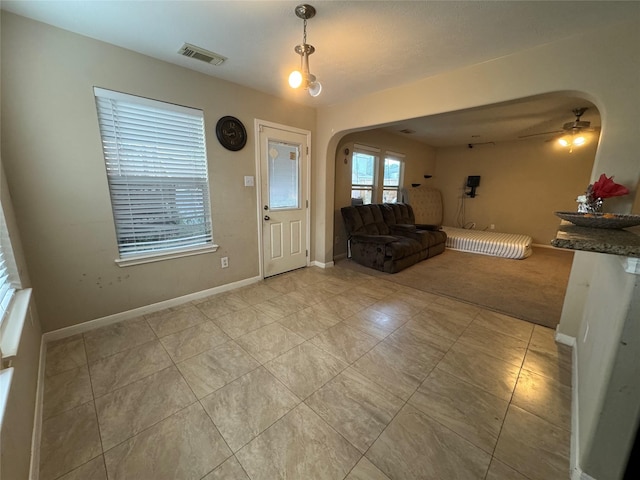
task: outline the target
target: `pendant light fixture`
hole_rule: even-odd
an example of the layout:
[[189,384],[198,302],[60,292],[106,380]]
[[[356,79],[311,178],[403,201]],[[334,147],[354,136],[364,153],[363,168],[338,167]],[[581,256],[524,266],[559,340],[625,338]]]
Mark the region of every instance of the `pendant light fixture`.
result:
[[303,43],[295,46],[294,50],[301,58],[301,65],[300,70],[294,70],[289,77],[289,85],[293,88],[297,88],[302,87],[307,90],[312,97],[316,97],[321,93],[322,87],[320,83],[316,78],[309,70],[309,55],[315,52],[315,48],[311,45],[306,43],[306,32],[307,20],[315,16],[316,11],[313,6],[306,4],[300,4],[295,9],[295,15],[304,20],[303,29]]

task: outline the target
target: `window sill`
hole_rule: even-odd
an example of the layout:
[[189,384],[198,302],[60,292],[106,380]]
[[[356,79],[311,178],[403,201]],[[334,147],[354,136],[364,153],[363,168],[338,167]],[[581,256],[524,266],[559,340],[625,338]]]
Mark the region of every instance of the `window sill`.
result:
[[219,246],[214,244],[203,247],[198,247],[165,253],[152,254],[140,256],[134,256],[126,258],[116,259],[115,262],[118,266],[123,267],[155,262],[195,255],[210,253],[216,252]]
[[5,321],[4,329],[1,336],[0,349],[2,353],[2,359],[3,363],[10,362],[17,354],[20,341],[25,321],[27,316],[32,290],[31,288],[16,291],[9,311]]

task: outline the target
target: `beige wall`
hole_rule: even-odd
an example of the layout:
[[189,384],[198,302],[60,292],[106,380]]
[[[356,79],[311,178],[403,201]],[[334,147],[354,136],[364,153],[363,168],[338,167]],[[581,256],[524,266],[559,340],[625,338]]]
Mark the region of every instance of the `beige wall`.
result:
[[[345,132],[382,125],[401,120],[490,104],[554,92],[568,92],[582,96],[596,105],[601,114],[602,124],[601,136],[590,180],[595,180],[601,171],[614,176],[619,183],[636,187],[640,178],[640,164],[637,153],[637,124],[640,101],[637,90],[640,83],[640,21],[634,18],[625,23],[576,36],[459,70],[423,79],[415,83],[357,98],[352,101],[319,109],[317,144],[319,149],[313,177],[317,205],[315,255],[320,261],[333,258],[333,193],[336,146]],[[599,335],[590,335],[587,340],[578,339],[577,351],[579,379],[586,384],[577,397],[580,402],[592,402],[597,407],[580,413],[579,426],[588,433],[579,437],[579,464],[589,466],[597,464],[612,471],[617,468],[607,464],[621,459],[607,459],[591,442],[599,424],[598,407],[604,403],[613,353],[618,347],[616,336],[618,329],[609,328],[609,324],[623,322],[623,318],[612,319],[610,315],[589,315],[585,305],[630,301],[620,292],[602,287],[606,284],[625,284],[628,275],[620,268],[608,268],[615,264],[620,267],[619,259],[611,256],[597,257],[589,256],[595,267],[587,266],[579,271],[591,278],[571,276],[564,311],[575,315],[570,320],[563,316],[560,326],[561,333],[566,323],[583,327],[588,320],[592,329],[596,324]],[[611,211],[630,212],[636,192],[609,203]],[[625,426],[629,431],[635,427],[635,419],[629,419]],[[575,256],[574,265],[585,263],[584,256]],[[600,363],[608,363],[607,368],[594,368]],[[602,272],[604,276],[598,277],[596,272]]]
[[560,220],[553,215],[553,211],[576,210],[576,197],[584,192],[589,183],[596,150],[595,141],[581,149],[575,149],[572,153],[540,138],[532,140],[509,142],[480,146],[470,149],[466,146],[441,148],[436,149],[436,167],[433,185],[442,191],[444,208],[444,225],[458,226],[457,214],[467,177],[471,175],[481,175],[481,181],[474,198],[464,197],[465,223],[475,222],[475,229],[488,229],[492,223],[498,232],[527,234],[533,237],[534,243],[548,245],[555,236]]
[[[380,148],[380,158],[384,158],[386,151],[405,154],[404,163],[403,186],[408,187],[413,183],[425,183],[424,174],[432,174],[435,169],[435,150],[428,145],[381,130],[370,130],[348,134],[342,138],[337,148],[335,157],[334,214],[334,257],[340,257],[347,254],[347,241],[340,209],[351,204],[351,161],[354,143]],[[349,148],[349,154],[344,153],[345,148]]]
[[[255,118],[315,131],[315,111],[262,93],[4,12],[2,19],[2,136],[2,155],[14,198],[16,212],[44,330],[48,331],[259,275],[258,254],[256,188],[243,186],[243,175],[255,175],[255,146],[253,126]],[[108,189],[92,90],[93,85],[197,108],[204,110],[210,181],[214,241],[221,246],[218,252],[122,268],[113,263],[118,255]],[[215,124],[222,115],[235,115],[246,125],[249,137],[247,145],[241,152],[230,152],[222,148],[215,137]],[[219,264],[222,256],[229,256],[229,269],[222,270]]]

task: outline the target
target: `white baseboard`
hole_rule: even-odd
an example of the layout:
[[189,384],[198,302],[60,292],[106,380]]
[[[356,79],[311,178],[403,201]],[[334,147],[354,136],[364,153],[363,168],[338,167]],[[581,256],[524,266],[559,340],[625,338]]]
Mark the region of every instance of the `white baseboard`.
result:
[[578,468],[576,468],[576,469],[572,471],[571,478],[571,480],[597,480],[595,479],[589,475],[583,472]]
[[45,343],[69,337],[80,333],[84,333],[98,328],[117,323],[121,321],[131,319],[146,314],[181,305],[192,301],[197,300],[259,282],[263,279],[258,276],[227,284],[198,292],[167,300],[92,320],[53,331],[43,334],[43,341]]
[[572,347],[575,352],[576,342],[576,338],[562,333],[558,331],[558,327],[556,327],[555,340],[559,343],[568,346]]
[[43,336],[41,338],[36,395],[31,447],[31,458],[30,465],[29,480],[39,480],[40,448],[42,428],[43,397],[44,393],[46,343]]
[[334,267],[334,263],[333,261],[325,263],[324,263],[317,261],[313,261],[312,263],[311,261],[311,266],[316,266],[324,269]]
[[576,338],[556,332],[556,340],[560,343],[564,343],[560,338],[572,340],[572,384],[571,417],[570,461],[571,480],[581,480],[582,472],[579,466],[579,421],[578,388],[578,374],[577,351]]

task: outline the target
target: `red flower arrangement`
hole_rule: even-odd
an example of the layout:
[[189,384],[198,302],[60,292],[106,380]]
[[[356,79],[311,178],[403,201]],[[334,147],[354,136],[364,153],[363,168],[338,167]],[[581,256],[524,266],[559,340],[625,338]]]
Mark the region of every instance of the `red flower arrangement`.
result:
[[603,199],[618,196],[622,196],[628,194],[629,190],[622,185],[613,182],[613,176],[608,178],[605,174],[601,174],[600,178],[591,186],[593,197]]
[[584,195],[579,196],[577,200],[579,204],[578,212],[598,212],[602,210],[603,199],[618,196],[622,196],[628,194],[629,190],[622,185],[618,184],[613,181],[613,176],[608,177],[603,173],[595,183],[589,185]]

